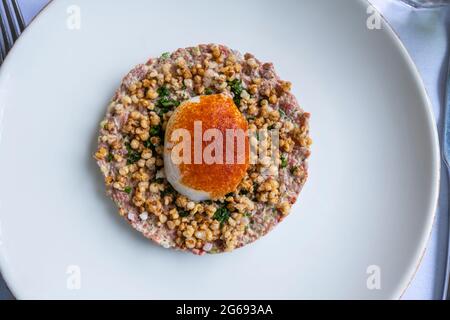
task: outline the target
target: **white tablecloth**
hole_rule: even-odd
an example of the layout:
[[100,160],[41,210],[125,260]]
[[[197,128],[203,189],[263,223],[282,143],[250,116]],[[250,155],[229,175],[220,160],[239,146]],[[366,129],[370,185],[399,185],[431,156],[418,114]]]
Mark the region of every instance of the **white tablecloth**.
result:
[[[400,37],[412,57],[418,68],[433,104],[433,109],[440,131],[442,126],[442,121],[441,117],[444,104],[444,97],[450,34],[450,10],[441,8],[429,10],[415,10],[395,0],[371,0],[372,4],[378,9],[391,25]],[[445,263],[446,259],[445,252],[448,239],[448,187],[446,171],[444,169],[441,181],[441,195],[435,223],[430,241],[427,250],[420,267],[413,281],[403,297],[405,299],[440,299],[442,290]],[[28,23],[49,0],[19,0],[25,19]],[[12,298],[0,278],[0,299]]]

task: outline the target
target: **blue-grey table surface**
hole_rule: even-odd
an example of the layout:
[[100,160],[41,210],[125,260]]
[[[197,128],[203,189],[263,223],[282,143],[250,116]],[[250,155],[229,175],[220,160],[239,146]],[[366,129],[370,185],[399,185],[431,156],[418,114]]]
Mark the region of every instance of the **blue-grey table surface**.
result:
[[[369,0],[378,9],[398,34],[418,68],[432,103],[434,115],[440,132],[442,131],[445,89],[450,38],[450,9],[414,10],[396,0]],[[448,210],[448,179],[446,170],[442,170],[440,199],[432,234],[424,257],[414,279],[402,299],[440,299],[443,284],[449,221]],[[38,12],[47,4],[50,0],[18,0],[25,20],[28,24]],[[0,299],[14,299],[0,275]]]

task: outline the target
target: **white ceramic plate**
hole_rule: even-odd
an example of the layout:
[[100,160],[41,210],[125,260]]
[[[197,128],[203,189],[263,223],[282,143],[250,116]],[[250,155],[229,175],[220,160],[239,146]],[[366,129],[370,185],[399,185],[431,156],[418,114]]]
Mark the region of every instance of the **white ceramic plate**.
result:
[[[398,298],[411,280],[426,246],[433,219],[437,196],[439,171],[437,136],[425,91],[410,58],[388,25],[382,21],[381,29],[369,30],[366,25],[368,4],[364,1],[256,1],[213,2],[204,0],[184,1],[76,1],[81,14],[81,30],[72,30],[66,26],[73,0],[53,1],[23,34],[0,71],[0,172],[1,270],[13,293],[19,298],[322,298]],[[95,148],[98,126],[109,100],[122,78],[133,66],[161,53],[182,47],[209,42],[222,43],[244,52],[251,52],[264,61],[273,61],[282,78],[293,81],[293,89],[303,107],[312,114],[312,135],[315,142],[310,163],[310,178],[290,216],[266,237],[233,253],[200,257],[158,247],[135,232],[117,215],[115,206],[105,195],[101,176],[91,156]],[[373,270],[380,271],[380,290],[369,290],[367,280]],[[81,289],[70,291],[74,273],[81,271]]]

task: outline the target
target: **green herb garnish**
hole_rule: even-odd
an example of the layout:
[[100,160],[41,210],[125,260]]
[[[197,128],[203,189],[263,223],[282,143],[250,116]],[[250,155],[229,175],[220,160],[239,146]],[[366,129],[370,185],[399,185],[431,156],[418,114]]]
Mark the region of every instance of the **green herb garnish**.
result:
[[233,80],[228,82],[229,85],[231,89],[231,91],[234,95],[234,97],[233,99],[236,105],[239,106],[241,101],[241,93],[242,93],[244,89],[242,85],[242,83],[239,79],[235,79]]
[[161,58],[166,59],[168,59],[170,56],[170,52],[164,52],[161,56]]
[[137,151],[132,149],[129,143],[126,144],[127,152],[127,164],[133,164],[140,160],[141,156],[141,154]]
[[218,208],[214,215],[213,218],[218,221],[222,224],[228,221],[230,214],[228,209],[224,207]]
[[145,148],[150,149],[153,147],[154,147],[149,138],[148,140],[144,141],[143,144]]
[[109,153],[106,158],[107,163],[108,162],[111,162],[113,159],[113,155],[110,153]]
[[176,107],[179,106],[180,102],[173,99],[170,99],[166,97],[162,97],[162,98],[158,100],[158,106],[164,108]]
[[282,168],[286,168],[288,163],[288,160],[287,159],[283,154],[280,158],[281,162],[281,166]]
[[178,212],[178,213],[180,217],[185,217],[189,216],[189,212],[187,211],[182,211]]
[[132,188],[128,186],[124,188],[124,192],[128,194],[130,194],[132,190]]
[[161,97],[165,97],[169,96],[170,93],[168,88],[166,86],[162,86],[157,89],[158,96],[159,95]]
[[170,93],[169,89],[165,86],[162,86],[157,89],[157,92],[160,98],[157,102],[157,108],[158,106],[161,110],[163,114],[169,111],[169,108],[174,107],[176,107],[181,103],[177,101],[169,98]]
[[210,95],[213,94],[213,90],[210,88],[206,88],[204,92],[206,95]]
[[127,164],[133,164],[140,160],[141,155],[137,151],[133,151],[130,153],[128,153],[127,162]]
[[158,126],[154,126],[150,128],[149,133],[152,136],[159,136],[161,133],[161,129],[162,129],[160,125],[156,125]]
[[170,108],[179,106],[180,104],[180,102],[176,100],[168,98],[167,96],[162,96],[157,102],[157,107],[159,107],[162,113],[164,113],[168,112]]

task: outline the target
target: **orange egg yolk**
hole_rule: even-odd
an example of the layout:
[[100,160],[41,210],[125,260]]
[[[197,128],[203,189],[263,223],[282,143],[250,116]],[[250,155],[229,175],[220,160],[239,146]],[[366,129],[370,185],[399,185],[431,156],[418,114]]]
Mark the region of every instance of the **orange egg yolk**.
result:
[[[249,162],[249,144],[247,132],[248,122],[236,106],[232,98],[222,94],[201,96],[183,103],[177,108],[169,122],[166,132],[166,139],[170,139],[172,132],[177,129],[185,129],[190,133],[191,161],[179,164],[178,169],[180,170],[181,182],[184,186],[209,193],[212,199],[220,198],[231,192],[235,191],[248,170]],[[204,151],[214,140],[204,141],[205,132],[210,129],[214,129],[217,134],[221,133],[223,151],[222,155],[223,163],[206,163],[203,156],[201,163],[195,162],[195,156]],[[230,132],[240,132],[245,134],[238,139],[237,135],[232,136],[233,142],[229,142]],[[198,123],[201,123],[201,137],[198,136]],[[243,147],[239,148],[238,144],[244,142]],[[195,123],[197,123],[197,129],[195,129]],[[232,151],[229,146],[233,146]]]

